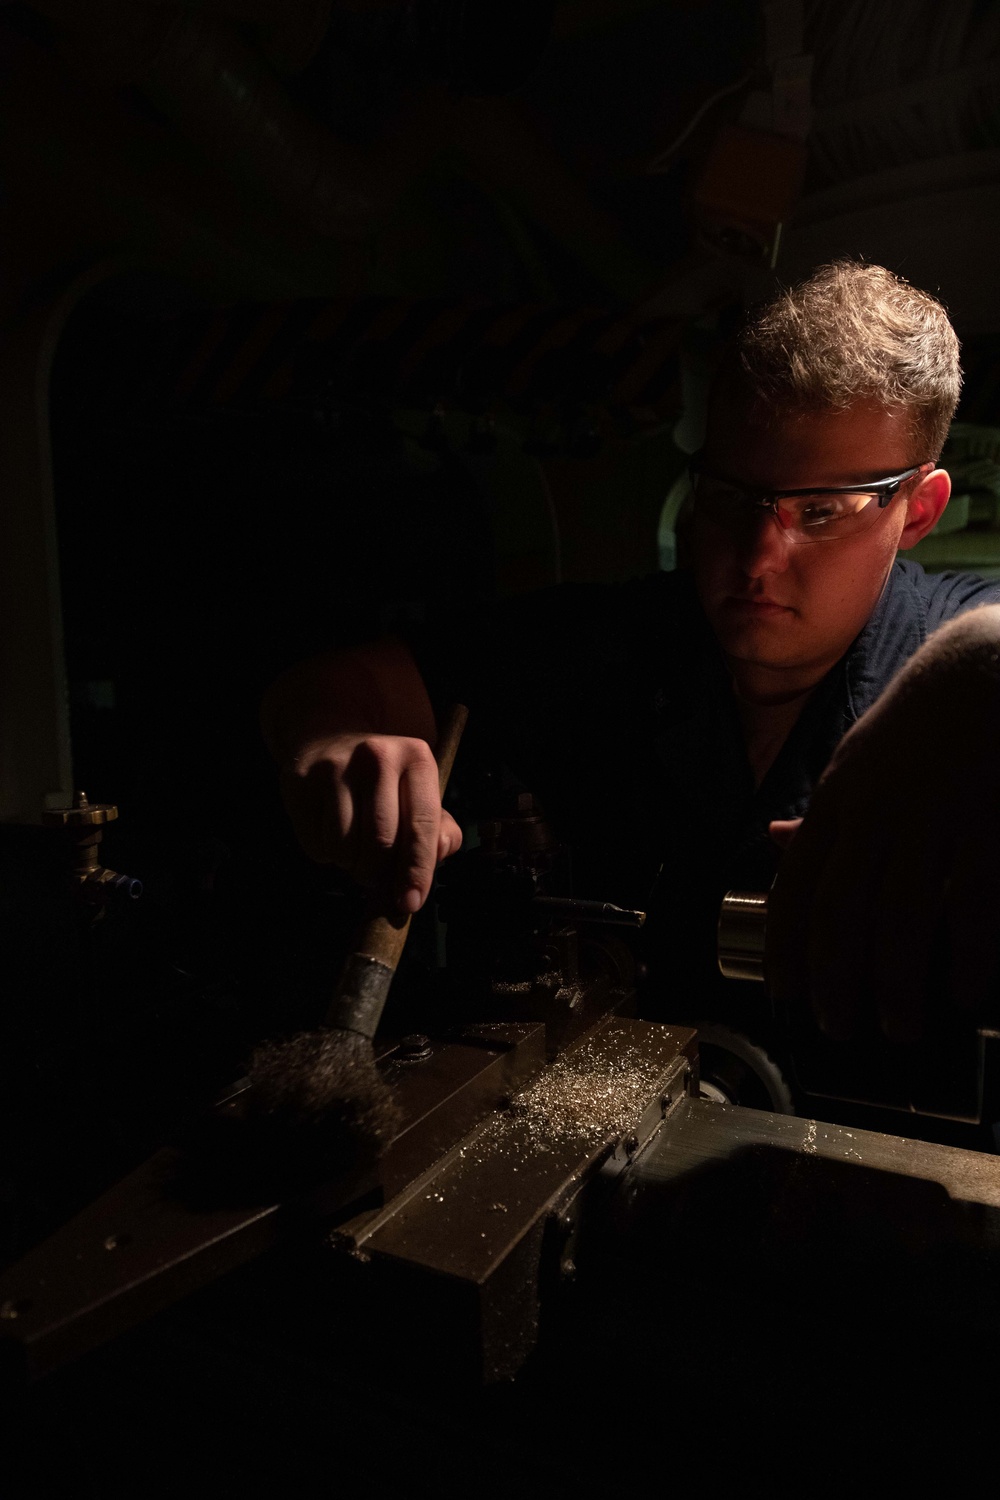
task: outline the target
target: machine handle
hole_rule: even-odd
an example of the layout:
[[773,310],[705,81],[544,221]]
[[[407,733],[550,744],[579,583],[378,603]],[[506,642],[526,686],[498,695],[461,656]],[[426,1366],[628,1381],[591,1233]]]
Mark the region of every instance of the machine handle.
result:
[[731,890],[724,895],[719,914],[717,933],[717,958],[720,971],[727,978],[765,982],[764,962],[768,893]]

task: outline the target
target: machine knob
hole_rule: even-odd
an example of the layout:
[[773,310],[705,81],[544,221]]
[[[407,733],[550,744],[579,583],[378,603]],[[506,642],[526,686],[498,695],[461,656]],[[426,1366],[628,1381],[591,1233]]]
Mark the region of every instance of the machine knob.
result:
[[744,892],[735,890],[725,893],[719,913],[717,936],[717,957],[720,971],[727,978],[764,982],[764,954],[768,896],[766,892]]

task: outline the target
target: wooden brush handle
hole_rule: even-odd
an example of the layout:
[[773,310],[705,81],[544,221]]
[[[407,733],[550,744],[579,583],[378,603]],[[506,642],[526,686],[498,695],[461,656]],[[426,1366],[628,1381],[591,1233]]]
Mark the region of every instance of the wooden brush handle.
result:
[[[377,898],[377,910],[367,917],[358,938],[355,952],[375,960],[392,970],[396,968],[408,935],[411,917],[401,914],[387,915],[384,910],[384,896]],[[456,754],[468,716],[468,710],[463,704],[455,704],[449,711],[439,736],[436,751],[439,773],[439,790],[442,798],[446,789]]]
[[456,755],[468,717],[468,709],[464,704],[456,703],[449,710],[437,744],[436,751],[439,773],[439,791],[442,799],[447,788]]

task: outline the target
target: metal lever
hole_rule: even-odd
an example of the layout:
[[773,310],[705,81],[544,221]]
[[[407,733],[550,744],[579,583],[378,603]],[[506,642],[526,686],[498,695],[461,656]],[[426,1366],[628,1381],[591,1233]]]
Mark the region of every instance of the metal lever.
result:
[[532,897],[533,906],[553,915],[606,924],[642,927],[646,919],[646,913],[642,911],[625,909],[611,903],[592,900],[543,896]]

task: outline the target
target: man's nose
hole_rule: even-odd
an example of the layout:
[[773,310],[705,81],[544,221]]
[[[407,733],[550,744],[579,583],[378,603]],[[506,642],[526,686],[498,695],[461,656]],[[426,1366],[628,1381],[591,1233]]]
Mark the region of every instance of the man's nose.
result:
[[791,544],[784,533],[778,520],[768,511],[761,511],[747,517],[736,536],[736,553],[740,569],[751,578],[784,571],[788,567]]

